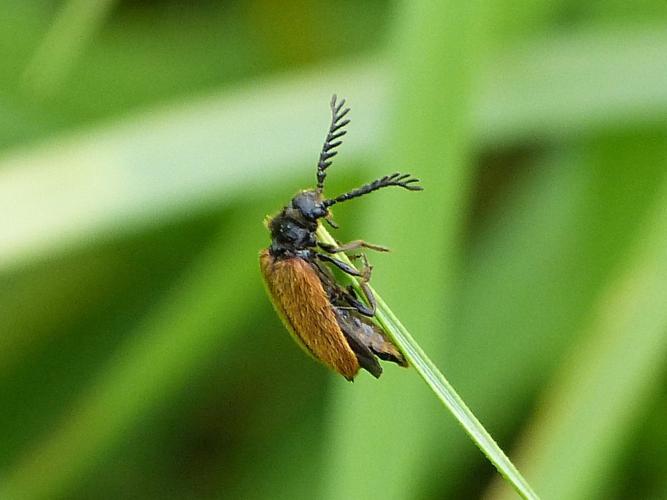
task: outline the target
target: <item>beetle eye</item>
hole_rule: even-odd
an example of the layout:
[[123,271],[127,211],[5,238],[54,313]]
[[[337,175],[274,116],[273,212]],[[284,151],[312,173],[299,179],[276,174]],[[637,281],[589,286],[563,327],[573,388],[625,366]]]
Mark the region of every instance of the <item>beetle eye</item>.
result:
[[312,217],[316,219],[319,218],[323,217],[327,214],[327,210],[324,207],[320,206],[315,206],[311,212]]
[[297,195],[291,202],[292,207],[299,211],[302,216],[307,219],[313,221],[325,216],[327,213],[327,208],[319,200],[315,193],[307,192]]

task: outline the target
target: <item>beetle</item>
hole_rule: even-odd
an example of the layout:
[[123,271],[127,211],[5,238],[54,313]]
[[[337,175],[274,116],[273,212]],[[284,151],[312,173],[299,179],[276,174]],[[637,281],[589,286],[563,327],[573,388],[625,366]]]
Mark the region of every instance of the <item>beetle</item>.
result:
[[[359,270],[336,258],[334,254],[364,249],[388,251],[386,247],[357,240],[344,244],[330,245],[318,240],[316,233],[321,218],[334,228],[338,227],[332,219],[330,207],[389,186],[397,186],[412,191],[420,191],[419,180],[409,174],[393,173],[333,198],[326,198],[323,193],[327,172],[346,132],[345,127],[351,121],[346,117],[351,109],[345,107],[345,99],[338,101],[334,94],[330,102],[331,122],[317,165],[317,188],[299,191],[286,206],[266,223],[271,235],[271,245],[260,252],[260,268],[269,297],[286,327],[300,346],[313,357],[352,382],[361,367],[377,378],[383,373],[378,358],[407,367],[406,358],[373,320],[376,308],[375,300],[368,285],[372,269],[364,254],[351,255],[351,258],[362,258],[362,265]],[[359,279],[365,302],[359,297],[351,286],[345,287],[338,282],[328,266],[332,266],[347,274]]]

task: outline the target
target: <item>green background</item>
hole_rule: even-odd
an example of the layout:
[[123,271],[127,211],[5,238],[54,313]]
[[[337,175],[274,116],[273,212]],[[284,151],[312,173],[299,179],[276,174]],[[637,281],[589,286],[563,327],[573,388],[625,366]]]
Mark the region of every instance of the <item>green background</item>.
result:
[[352,385],[303,355],[280,324],[261,285],[256,254],[269,242],[262,220],[315,180],[315,164],[329,121],[328,101],[334,92],[349,99],[352,123],[327,180],[330,196],[397,169],[421,177],[425,192],[386,191],[335,208],[339,240],[364,238],[393,248],[392,254],[373,254],[373,283],[535,489],[545,499],[667,498],[667,7],[665,1],[369,1],[269,0],[178,2],[174,0],[4,0],[0,16],[0,498],[358,499],[513,498],[514,494],[413,371],[387,365],[380,381],[362,373]]

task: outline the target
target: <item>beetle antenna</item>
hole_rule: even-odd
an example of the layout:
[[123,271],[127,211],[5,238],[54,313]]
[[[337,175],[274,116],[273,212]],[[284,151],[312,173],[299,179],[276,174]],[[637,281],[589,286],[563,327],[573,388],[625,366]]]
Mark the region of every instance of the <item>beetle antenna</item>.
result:
[[339,103],[335,94],[332,97],[330,105],[332,114],[332,119],[319,159],[317,167],[317,191],[321,193],[323,189],[326,176],[326,170],[332,163],[331,159],[338,153],[334,150],[343,142],[340,139],[347,131],[342,129],[351,121],[343,118],[350,112],[350,108],[343,109],[346,101],[343,98]]
[[328,199],[323,202],[324,206],[328,207],[340,202],[346,201],[351,199],[356,198],[388,186],[399,186],[411,191],[419,191],[424,190],[422,186],[416,185],[420,180],[412,177],[408,174],[395,173],[383,177],[337,197],[333,199]]

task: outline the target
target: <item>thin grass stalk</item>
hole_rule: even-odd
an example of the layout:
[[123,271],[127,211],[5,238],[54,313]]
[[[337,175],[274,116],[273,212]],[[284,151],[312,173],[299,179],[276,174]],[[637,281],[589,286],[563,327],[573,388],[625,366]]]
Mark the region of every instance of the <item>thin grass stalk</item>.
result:
[[[375,317],[387,333],[438,398],[453,415],[478,448],[483,452],[501,474],[522,497],[531,500],[539,498],[521,474],[464,402],[451,385],[376,291],[371,288],[377,302],[377,309]],[[321,224],[317,232],[318,238],[325,243],[336,245],[336,241]],[[352,262],[343,254],[339,254],[339,259],[352,267]],[[357,280],[352,278],[353,285],[363,297],[363,292]]]

